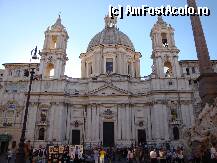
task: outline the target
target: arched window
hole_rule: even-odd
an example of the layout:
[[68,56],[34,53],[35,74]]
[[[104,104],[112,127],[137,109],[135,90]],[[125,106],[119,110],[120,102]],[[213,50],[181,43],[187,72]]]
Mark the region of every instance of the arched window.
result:
[[17,76],[15,77],[20,77],[21,73],[21,70],[16,70],[15,74]]
[[45,76],[45,77],[49,78],[54,76],[54,65],[52,63],[48,63],[46,67]]
[[176,125],[173,129],[173,134],[174,140],[179,140],[179,130],[177,126]]
[[53,35],[52,38],[51,48],[54,49],[58,48],[57,47],[57,36]]
[[40,128],[39,131],[38,141],[39,140],[44,140],[45,136],[45,129],[44,128]]
[[164,71],[165,77],[172,77],[172,66],[170,62],[166,61],[164,64]]

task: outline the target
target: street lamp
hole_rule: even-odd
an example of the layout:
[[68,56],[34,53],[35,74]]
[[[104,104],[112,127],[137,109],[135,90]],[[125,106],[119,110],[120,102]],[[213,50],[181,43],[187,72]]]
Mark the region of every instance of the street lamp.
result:
[[[30,96],[32,82],[34,79],[34,73],[35,75],[34,69],[36,68],[31,68],[30,75],[30,79],[29,88],[28,90],[26,103],[25,110],[24,119],[23,124],[22,131],[21,135],[20,140],[18,151],[16,155],[16,163],[24,163],[26,162],[25,157],[24,147],[25,143],[24,144],[25,140],[25,135],[27,119],[28,111]],[[31,51],[32,59],[38,59],[37,54],[37,45],[36,48]],[[24,72],[24,76],[28,77],[30,72],[26,71]],[[32,52],[34,51],[34,53],[32,56]]]

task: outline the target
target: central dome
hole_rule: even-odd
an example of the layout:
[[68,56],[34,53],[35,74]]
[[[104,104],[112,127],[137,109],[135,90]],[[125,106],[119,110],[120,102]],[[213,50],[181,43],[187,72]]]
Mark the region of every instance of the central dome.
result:
[[[93,37],[89,43],[88,46],[87,51],[93,50],[92,49],[92,48],[101,44],[104,45],[122,45],[127,47],[134,51],[135,51],[133,44],[127,35],[120,31],[118,30],[120,29],[116,28],[115,24],[112,24],[111,26],[111,22],[106,22],[106,25],[104,29]],[[110,20],[105,20],[108,21],[112,21]]]

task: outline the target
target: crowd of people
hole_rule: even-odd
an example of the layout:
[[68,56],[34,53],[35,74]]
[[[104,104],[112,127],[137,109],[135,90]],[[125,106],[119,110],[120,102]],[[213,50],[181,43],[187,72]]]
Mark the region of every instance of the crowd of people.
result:
[[116,162],[140,163],[217,163],[217,156],[216,145],[212,145],[212,146],[203,152],[199,154],[195,153],[189,153],[181,146],[182,147],[171,148],[165,147],[143,146],[132,146],[129,148],[96,148],[89,151],[89,156],[93,155],[94,161],[96,163],[104,163],[105,161],[109,163]]
[[101,148],[97,149],[97,148],[92,150],[92,153],[94,158],[94,162],[97,163],[104,163],[105,161],[110,163],[115,162],[120,162],[139,163],[144,163],[148,162],[153,163],[159,163],[157,162],[164,163],[184,163],[184,158],[183,149],[181,148],[171,150],[167,150],[164,148],[156,149],[158,148],[150,148],[136,147],[133,147],[129,148],[107,148],[105,149]]
[[[171,148],[160,146],[160,147],[144,145],[145,146],[133,146],[133,144],[130,148],[124,147],[120,148],[110,147],[90,147],[81,151],[78,147],[74,148],[74,154],[70,156],[70,150],[63,150],[62,154],[56,157],[56,159],[50,159],[49,152],[49,148],[40,146],[38,149],[31,148],[26,150],[26,158],[29,159],[30,163],[55,163],[53,162],[62,163],[72,163],[70,162],[77,163],[111,163],[115,162],[128,163],[217,163],[217,156],[216,145],[214,145],[205,152],[202,155],[198,156],[192,153],[187,153],[183,147]],[[12,153],[10,149],[8,155],[8,161],[10,161]]]

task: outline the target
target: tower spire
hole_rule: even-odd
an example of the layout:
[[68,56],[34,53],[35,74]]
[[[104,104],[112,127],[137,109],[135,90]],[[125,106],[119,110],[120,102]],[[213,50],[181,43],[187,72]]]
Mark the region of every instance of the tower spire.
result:
[[55,24],[57,25],[61,25],[61,17],[59,12],[58,18],[59,19],[57,19]]
[[[197,55],[199,62],[200,77],[199,78],[199,93],[202,100],[203,105],[216,97],[217,97],[217,74],[213,71],[211,63],[207,46],[206,41],[203,30],[201,22],[199,16],[190,16],[191,22],[194,38],[197,54]],[[197,10],[197,6],[195,0],[187,0],[187,2],[190,7],[194,7],[195,10]]]

